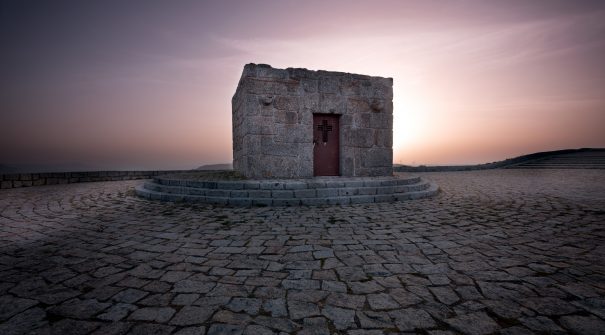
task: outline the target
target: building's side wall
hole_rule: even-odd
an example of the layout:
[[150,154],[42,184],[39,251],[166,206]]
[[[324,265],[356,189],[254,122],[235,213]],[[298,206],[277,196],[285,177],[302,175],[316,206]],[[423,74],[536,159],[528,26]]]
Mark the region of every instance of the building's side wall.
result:
[[265,65],[247,64],[232,101],[233,111],[233,143],[234,169],[251,178],[304,178],[313,176],[313,150],[312,125],[314,113],[340,114],[340,163],[342,176],[379,176],[392,174],[392,79],[335,72],[311,71],[304,69],[275,69]]

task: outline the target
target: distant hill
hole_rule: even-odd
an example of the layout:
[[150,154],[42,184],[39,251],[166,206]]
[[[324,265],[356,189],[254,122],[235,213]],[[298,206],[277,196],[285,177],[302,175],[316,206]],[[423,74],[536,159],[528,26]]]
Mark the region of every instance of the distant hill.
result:
[[97,171],[101,170],[101,169],[83,164],[75,163],[68,164],[47,164],[49,165],[41,164],[0,164],[0,174],[23,173],[41,173],[64,172],[72,172],[76,171],[80,172],[89,171]]
[[398,172],[421,172],[444,171],[459,171],[476,170],[500,168],[511,168],[528,169],[532,168],[567,169],[605,169],[605,149],[601,148],[583,148],[579,149],[568,149],[534,153],[504,160],[495,162],[475,165],[428,166],[416,166],[398,165],[394,166],[394,170]]
[[233,168],[232,164],[225,163],[223,164],[215,164],[203,165],[199,167],[196,169],[194,170],[233,170]]
[[18,173],[17,172],[19,171],[14,167],[7,165],[0,164],[0,174]]

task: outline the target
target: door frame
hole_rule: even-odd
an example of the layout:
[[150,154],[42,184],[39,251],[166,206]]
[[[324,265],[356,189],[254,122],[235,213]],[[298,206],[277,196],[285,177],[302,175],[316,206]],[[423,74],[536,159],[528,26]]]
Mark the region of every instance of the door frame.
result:
[[[313,144],[313,177],[322,176],[341,176],[341,127],[342,129],[340,120],[341,118],[341,114],[323,113],[313,113],[312,127],[311,132],[312,130]],[[336,120],[337,128],[337,137],[336,135],[337,142],[336,147],[337,145],[337,151],[336,149],[337,156],[335,161],[337,166],[337,173],[333,175],[318,175],[316,171],[315,165],[316,161],[315,148],[316,143],[315,142],[315,120],[316,116],[319,117],[328,117],[332,118]]]

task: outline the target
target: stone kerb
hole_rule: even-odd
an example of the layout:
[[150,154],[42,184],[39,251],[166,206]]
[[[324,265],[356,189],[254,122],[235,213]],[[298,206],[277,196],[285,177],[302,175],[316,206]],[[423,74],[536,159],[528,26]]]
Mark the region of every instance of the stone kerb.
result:
[[373,187],[403,185],[413,184],[421,181],[421,177],[401,178],[397,177],[383,178],[319,178],[292,180],[274,179],[276,180],[255,180],[233,181],[203,181],[182,179],[166,177],[155,177],[153,182],[168,186],[179,186],[197,188],[234,190],[252,189],[275,190],[289,190],[315,188],[331,188],[354,187]]

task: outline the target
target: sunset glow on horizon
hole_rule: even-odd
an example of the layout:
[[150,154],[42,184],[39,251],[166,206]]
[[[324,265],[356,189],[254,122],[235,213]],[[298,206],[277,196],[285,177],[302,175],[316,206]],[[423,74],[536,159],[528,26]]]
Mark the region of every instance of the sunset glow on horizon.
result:
[[265,63],[277,68],[294,67],[392,77],[394,82],[394,163],[414,165],[471,164],[495,161],[533,152],[582,147],[605,147],[605,1],[268,1],[40,1],[3,1],[0,5],[0,28],[4,49],[0,58],[0,164],[77,164],[114,169],[186,169],[208,164],[232,162],[231,99],[245,63]]

